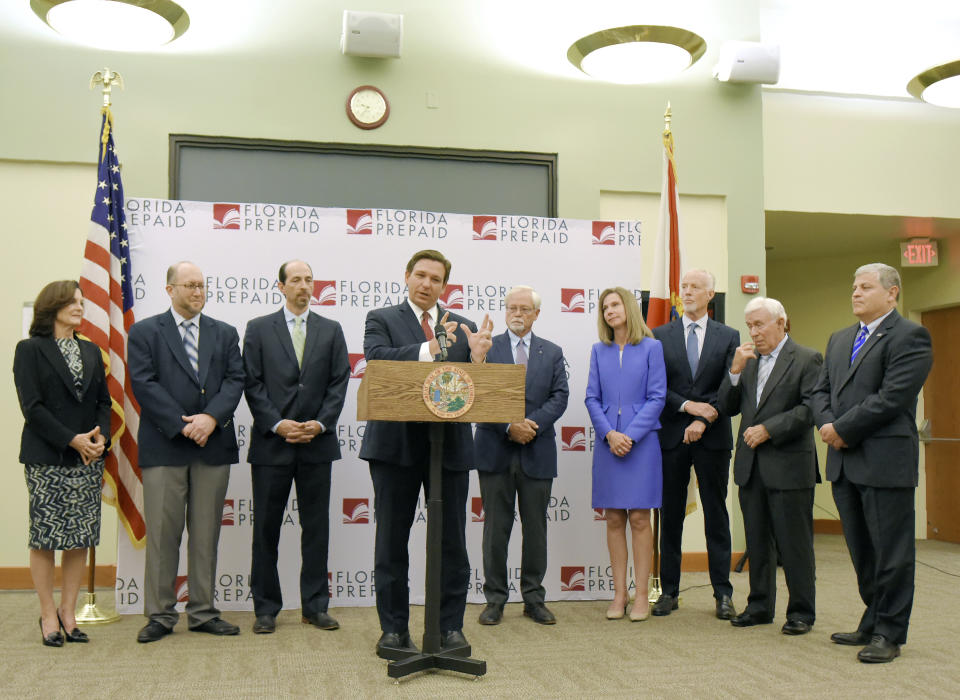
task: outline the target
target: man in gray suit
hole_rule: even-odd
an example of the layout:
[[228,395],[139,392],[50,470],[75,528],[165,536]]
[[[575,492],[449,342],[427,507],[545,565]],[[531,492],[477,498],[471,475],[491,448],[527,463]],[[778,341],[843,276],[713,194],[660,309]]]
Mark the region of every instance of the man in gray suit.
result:
[[721,413],[741,416],[734,466],[734,480],[738,486],[750,563],[750,590],[746,609],[730,621],[733,626],[742,627],[771,623],[775,612],[777,552],[783,564],[789,595],[783,634],[798,635],[809,632],[815,620],[815,562],[813,545],[812,516],[817,467],[810,399],[823,361],[820,353],[795,343],[786,333],[787,315],[780,301],[758,296],[745,305],[745,321],[752,341],[739,346],[717,394]]
[[485,516],[483,534],[484,589],[487,605],[478,618],[481,625],[500,624],[509,593],[507,578],[507,552],[517,501],[522,526],[521,591],[524,602],[524,614],[539,624],[555,624],[556,618],[545,605],[545,590],[542,584],[547,564],[547,529],[546,514],[553,481],[557,474],[557,453],[554,424],[566,409],[569,394],[563,353],[559,346],[532,333],[532,327],[540,312],[541,296],[529,286],[516,286],[506,295],[506,332],[495,337],[486,357],[488,363],[521,364],[526,366],[525,397],[525,420],[511,424],[478,424],[475,438],[475,456]]
[[860,662],[887,663],[897,657],[906,639],[914,592],[915,554],[915,491],[918,481],[918,433],[916,425],[917,396],[931,368],[933,360],[930,336],[926,328],[901,317],[896,310],[901,284],[898,272],[887,264],[873,263],[856,269],[851,304],[859,323],[834,333],[829,340],[824,364],[813,396],[814,418],[828,449],[827,472],[858,581],[859,591],[866,608],[855,632],[832,634],[833,643],[865,647],[857,654]]

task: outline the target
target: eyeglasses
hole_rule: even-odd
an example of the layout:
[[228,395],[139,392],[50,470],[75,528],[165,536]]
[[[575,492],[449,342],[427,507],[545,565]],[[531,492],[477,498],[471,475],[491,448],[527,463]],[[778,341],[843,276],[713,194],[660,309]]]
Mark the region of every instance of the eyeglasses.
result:
[[509,314],[516,314],[529,315],[534,312],[534,308],[527,306],[515,306],[511,305],[506,307],[506,312]]
[[205,289],[206,285],[202,283],[197,283],[177,284],[171,284],[171,286],[176,286],[183,287],[191,292],[199,291],[203,291]]

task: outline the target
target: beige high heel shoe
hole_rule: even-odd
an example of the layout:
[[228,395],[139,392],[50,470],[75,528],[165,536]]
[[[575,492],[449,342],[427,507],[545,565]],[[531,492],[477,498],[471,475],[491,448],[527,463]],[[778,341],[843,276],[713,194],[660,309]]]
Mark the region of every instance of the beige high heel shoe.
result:
[[608,608],[606,615],[606,620],[616,620],[621,619],[625,616],[626,612],[626,603],[622,608],[618,607],[619,608]]
[[650,606],[648,601],[641,611],[637,611],[636,603],[629,613],[629,618],[631,622],[637,622],[647,620],[650,614]]

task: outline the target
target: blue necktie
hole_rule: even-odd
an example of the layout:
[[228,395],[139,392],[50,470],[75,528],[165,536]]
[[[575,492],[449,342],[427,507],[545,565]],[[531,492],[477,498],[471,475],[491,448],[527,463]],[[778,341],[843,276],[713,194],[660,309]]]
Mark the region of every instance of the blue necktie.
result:
[[696,333],[697,325],[692,323],[689,327],[689,331],[686,346],[688,362],[691,370],[691,375],[695,376],[697,371],[699,355],[698,341]]
[[860,330],[855,339],[851,355],[850,362],[852,365],[858,353],[866,341],[868,335],[868,331],[866,326],[861,325]]
[[183,321],[181,324],[184,330],[183,337],[183,343],[185,351],[194,373],[199,377],[198,368],[198,349],[196,337],[194,331],[194,325],[192,321]]

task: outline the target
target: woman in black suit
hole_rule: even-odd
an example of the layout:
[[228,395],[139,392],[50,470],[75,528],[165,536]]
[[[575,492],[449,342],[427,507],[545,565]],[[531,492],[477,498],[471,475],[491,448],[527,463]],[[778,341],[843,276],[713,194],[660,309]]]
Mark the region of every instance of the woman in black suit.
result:
[[[88,636],[76,627],[75,612],[87,548],[99,543],[100,501],[104,454],[109,442],[111,401],[107,387],[101,352],[97,346],[74,335],[83,318],[83,298],[77,282],[68,280],[49,283],[36,297],[29,339],[20,341],[15,350],[14,379],[25,422],[21,440],[20,460],[25,466],[30,518],[29,539],[31,576],[41,604],[40,626],[43,645],[60,647],[67,642],[88,642]],[[59,609],[55,604],[53,593],[55,550],[61,550],[62,586]]]

